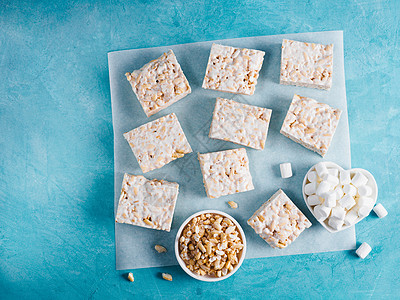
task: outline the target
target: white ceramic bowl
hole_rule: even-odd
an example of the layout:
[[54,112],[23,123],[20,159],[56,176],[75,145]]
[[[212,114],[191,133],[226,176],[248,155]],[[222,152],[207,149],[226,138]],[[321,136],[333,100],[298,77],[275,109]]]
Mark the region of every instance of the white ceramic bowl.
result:
[[[175,255],[178,262],[182,269],[190,276],[196,279],[201,281],[212,282],[220,281],[228,278],[234,274],[240,267],[245,257],[247,245],[245,235],[243,230],[239,223],[231,216],[227,213],[215,210],[204,210],[196,213],[187,218],[182,224],[179,229],[176,236],[175,243]],[[238,263],[231,272],[227,273],[225,276],[217,277],[206,275],[202,276],[195,273],[188,269],[179,254],[179,240],[181,236],[182,232],[186,226],[193,218],[198,216],[202,214],[207,214],[207,213],[220,215],[229,219],[235,224],[239,232],[240,237],[244,246],[242,250],[238,254]]]
[[[372,191],[371,197],[374,201],[374,206],[377,200],[378,188],[375,179],[371,173],[364,169],[357,168],[349,169],[351,177],[356,173],[354,172],[360,172],[368,178],[367,185],[371,187]],[[328,225],[328,220],[329,218],[323,221],[318,221],[325,229],[332,233],[338,232],[346,229],[356,224],[366,217],[361,218],[359,217],[353,225],[343,225],[341,229],[337,230],[334,229]],[[302,190],[303,198],[307,206],[310,211],[314,216],[313,208],[309,205],[307,200],[307,196],[304,191],[305,185],[309,183],[308,178],[308,173],[315,170],[315,165],[310,168],[305,176],[303,181]],[[323,162],[327,168],[337,168],[340,172],[343,168],[336,164],[332,162]]]

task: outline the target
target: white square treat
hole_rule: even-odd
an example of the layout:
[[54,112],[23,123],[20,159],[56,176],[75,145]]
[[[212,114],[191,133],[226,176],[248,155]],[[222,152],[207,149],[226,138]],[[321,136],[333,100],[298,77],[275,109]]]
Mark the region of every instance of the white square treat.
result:
[[229,150],[202,154],[198,153],[198,157],[203,177],[204,186],[208,197],[211,198],[217,198],[224,195],[253,190],[254,188],[249,168],[249,163],[246,150],[243,148]]
[[219,139],[250,147],[256,149],[264,149],[266,139],[272,110],[250,105],[242,104],[229,99],[217,98],[216,102],[209,134],[209,138]]
[[312,225],[310,221],[306,217],[295,205],[283,191],[280,188],[272,197],[259,208],[247,222],[255,231],[262,238],[273,248],[284,248],[291,244],[304,230]]
[[217,44],[213,44],[211,50],[209,59],[202,87],[205,89],[209,89],[239,94],[250,95],[254,93],[257,80],[264,58],[265,52],[257,50],[230,47]]
[[294,96],[283,124],[280,132],[287,137],[309,149],[316,152],[322,156],[324,156],[328,150],[340,118],[341,110],[333,108],[326,104],[317,102],[317,101],[310,98],[294,95]]
[[148,228],[161,230],[170,231],[176,202],[180,186],[176,183],[153,179],[149,180],[142,176],[138,176],[125,174],[123,180],[121,194],[116,216],[116,222],[129,224]]
[[333,60],[333,44],[325,45],[301,42],[284,39],[282,43],[280,83],[287,85],[293,85],[314,88],[329,90],[332,84]]
[[181,127],[176,115],[172,113],[136,128],[124,134],[125,138],[128,142],[141,168],[144,173],[161,167],[178,158],[182,157],[186,154],[192,152],[191,148]]
[[170,50],[158,58],[149,62],[140,69],[125,74],[144,111],[148,117],[154,114],[176,102],[192,92],[187,80],[172,50]]

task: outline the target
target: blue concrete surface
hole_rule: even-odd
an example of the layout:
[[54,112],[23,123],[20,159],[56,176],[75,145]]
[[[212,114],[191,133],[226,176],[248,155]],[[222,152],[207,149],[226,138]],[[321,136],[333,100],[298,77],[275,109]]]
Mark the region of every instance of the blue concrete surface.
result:
[[[400,1],[359,1],[353,0],[323,1],[212,1],[138,1],[124,2],[112,0],[90,5],[83,1],[2,1],[0,5],[0,223],[0,299],[102,299],[205,298],[218,299],[271,297],[318,298],[399,298],[400,290],[399,222],[400,166],[400,107],[398,93],[400,85]],[[115,271],[113,205],[113,139],[107,63],[107,51],[238,37],[315,31],[344,29],[345,65],[353,166],[368,169],[374,174],[379,186],[379,199],[389,211],[389,216],[380,220],[373,214],[356,226],[358,243],[367,241],[374,249],[365,260],[358,259],[352,251],[246,260],[238,273],[226,281],[213,284],[194,281],[177,267],[157,268],[134,270],[135,283],[127,282],[124,271]],[[175,277],[173,282],[163,281],[159,272],[169,272]]]

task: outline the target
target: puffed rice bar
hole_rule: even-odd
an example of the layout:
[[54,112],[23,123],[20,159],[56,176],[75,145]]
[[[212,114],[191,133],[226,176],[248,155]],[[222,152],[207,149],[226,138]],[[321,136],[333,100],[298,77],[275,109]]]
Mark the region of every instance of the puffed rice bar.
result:
[[156,59],[151,61],[138,70],[125,74],[144,111],[148,117],[154,114],[176,102],[192,92],[187,80],[172,50],[170,50]]
[[185,154],[193,152],[181,127],[176,115],[172,113],[136,128],[124,134],[125,138],[128,142],[141,168],[144,173],[161,167],[178,158],[183,157]]
[[329,90],[332,84],[333,60],[333,44],[325,45],[301,42],[284,39],[282,43],[280,83],[286,85],[293,85],[305,87]]
[[317,102],[317,101],[310,98],[294,95],[294,96],[280,131],[283,135],[289,138],[307,148],[318,153],[323,157],[327,152],[339,121],[341,113],[341,110],[333,108],[326,104]]
[[273,248],[284,248],[291,244],[304,230],[312,225],[310,221],[306,217],[295,205],[283,191],[280,188],[272,197],[259,208],[247,222],[255,231],[262,238]]
[[208,197],[211,198],[217,198],[224,195],[253,190],[254,188],[249,168],[249,162],[245,148],[243,148],[229,150],[202,154],[198,153],[198,157],[203,177],[204,186]]
[[202,87],[205,89],[209,89],[239,94],[250,95],[254,93],[257,80],[264,58],[265,52],[257,50],[230,47],[217,44],[213,44],[211,50],[205,76]]
[[213,115],[213,119],[211,124],[209,136],[211,138],[224,140],[256,149],[264,149],[266,139],[272,111],[268,109],[250,105],[242,104],[229,99],[217,98]]
[[174,182],[169,182],[162,180],[149,180],[140,175],[138,176],[125,174],[123,180],[121,194],[117,211],[116,220],[117,223],[124,223],[153,229],[170,231],[172,221],[176,202],[179,190],[179,185]]

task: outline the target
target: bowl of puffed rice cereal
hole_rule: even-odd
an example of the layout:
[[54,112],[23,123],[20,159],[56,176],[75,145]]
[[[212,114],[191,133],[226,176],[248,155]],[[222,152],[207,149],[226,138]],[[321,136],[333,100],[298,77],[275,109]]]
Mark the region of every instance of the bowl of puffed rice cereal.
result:
[[246,249],[246,241],[244,232],[239,223],[231,216],[223,212],[215,210],[205,210],[196,213],[187,218],[180,227],[176,236],[175,243],[175,254],[179,264],[186,273],[197,280],[212,282],[219,281],[227,278],[234,274],[240,267],[245,257]]

